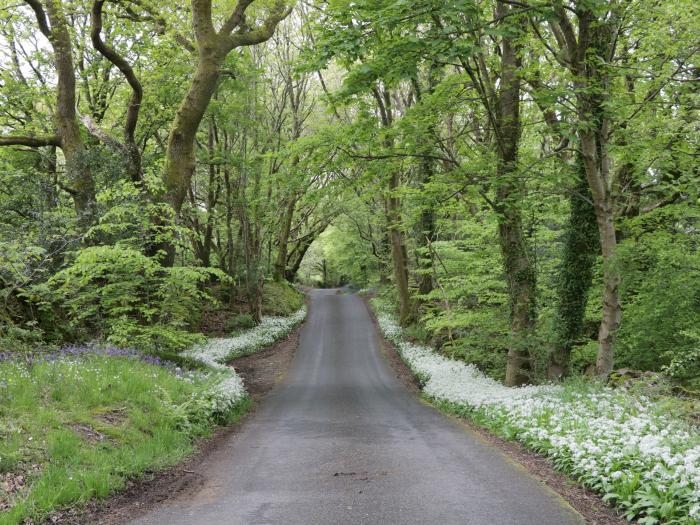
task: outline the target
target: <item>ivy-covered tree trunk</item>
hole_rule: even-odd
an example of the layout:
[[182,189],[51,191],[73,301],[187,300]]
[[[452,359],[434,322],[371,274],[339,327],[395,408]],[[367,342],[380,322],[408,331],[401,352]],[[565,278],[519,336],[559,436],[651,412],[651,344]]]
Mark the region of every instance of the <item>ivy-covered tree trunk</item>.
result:
[[592,281],[594,264],[600,249],[595,211],[590,201],[591,195],[580,152],[576,157],[574,169],[576,177],[576,184],[569,198],[570,210],[565,233],[563,257],[559,278],[558,301],[556,323],[556,337],[553,350],[549,357],[548,376],[549,380],[557,380],[568,375],[572,348],[581,336],[588,295]]
[[[508,350],[505,381],[508,386],[515,386],[527,383],[530,379],[529,372],[531,368],[528,344],[528,338],[534,330],[536,297],[536,275],[531,260],[531,256],[523,230],[520,210],[511,202],[500,209],[499,230],[499,238],[509,293],[511,310],[510,317],[511,340]],[[511,201],[517,194],[507,187],[498,189],[500,203]],[[505,170],[500,175],[513,175]]]
[[578,20],[578,36],[567,13],[560,2],[554,2],[553,6],[556,17],[551,26],[562,36],[560,44],[568,59],[568,66],[575,77],[574,83],[578,117],[578,135],[583,164],[594,206],[603,262],[603,283],[602,316],[598,337],[598,352],[596,362],[596,375],[607,378],[613,367],[613,348],[615,337],[621,321],[621,305],[619,291],[621,277],[615,261],[617,245],[615,222],[615,198],[613,194],[608,152],[609,126],[606,103],[610,88],[606,63],[614,48],[617,35],[616,11],[610,11],[605,19],[599,18],[592,6],[581,2],[576,13]]

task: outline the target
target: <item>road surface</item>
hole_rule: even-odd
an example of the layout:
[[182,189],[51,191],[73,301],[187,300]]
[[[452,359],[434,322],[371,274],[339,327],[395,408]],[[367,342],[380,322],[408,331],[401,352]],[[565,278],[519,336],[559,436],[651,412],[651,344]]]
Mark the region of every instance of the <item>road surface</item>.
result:
[[263,400],[258,410],[226,444],[206,460],[206,475],[201,491],[165,502],[132,523],[140,525],[221,524],[276,524],[291,525],[380,524],[569,525],[585,523],[581,517],[558,496],[464,427],[421,402],[396,376],[380,352],[379,339],[361,298],[331,290],[312,291],[310,315],[302,330],[299,346],[286,379]]

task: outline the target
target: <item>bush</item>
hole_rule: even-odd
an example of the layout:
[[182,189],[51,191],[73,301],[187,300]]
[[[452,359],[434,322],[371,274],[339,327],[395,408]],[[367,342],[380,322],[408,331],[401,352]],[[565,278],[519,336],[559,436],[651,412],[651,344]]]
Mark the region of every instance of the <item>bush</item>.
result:
[[[697,347],[697,342],[690,333],[700,325],[700,255],[694,242],[686,239],[677,230],[676,223],[683,224],[684,218],[673,215],[658,219],[670,224],[666,230],[640,234],[636,242],[626,241],[620,245],[619,257],[624,277],[621,290],[623,297],[623,320],[617,339],[617,366],[657,371],[675,361],[684,360],[686,355],[694,352]],[[672,214],[669,209],[665,213]]]
[[73,338],[80,341],[95,338],[105,340],[118,346],[135,346],[147,351],[173,351],[187,347],[202,337],[191,332],[200,321],[203,305],[214,300],[202,287],[215,274],[221,276],[218,270],[186,267],[164,268],[156,261],[133,249],[113,246],[96,246],[80,250],[72,264],[59,272],[48,282],[53,302],[67,310],[70,315],[68,324]]

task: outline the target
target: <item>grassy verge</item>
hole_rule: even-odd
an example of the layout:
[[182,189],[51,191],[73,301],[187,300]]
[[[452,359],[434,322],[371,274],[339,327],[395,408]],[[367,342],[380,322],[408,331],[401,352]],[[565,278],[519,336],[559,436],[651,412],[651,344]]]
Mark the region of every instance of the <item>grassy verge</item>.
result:
[[625,388],[613,388],[580,379],[563,385],[545,385],[509,388],[486,376],[472,365],[445,357],[428,347],[409,342],[391,314],[391,309],[380,301],[373,300],[382,334],[394,343],[402,358],[420,380],[425,396],[443,410],[466,417],[506,439],[517,441],[549,458],[556,468],[596,491],[623,511],[628,518],[649,525],[660,523],[690,525],[700,523],[700,435],[696,428],[668,410],[667,405]]
[[249,400],[242,396],[224,412],[218,411],[211,393],[221,380],[215,375],[193,372],[187,373],[152,362],[145,362],[134,355],[84,355],[43,357],[36,360],[8,360],[0,362],[0,524],[16,524],[27,520],[42,521],[61,508],[85,502],[92,498],[103,498],[121,489],[128,478],[175,464],[193,451],[193,439],[209,435],[214,424],[237,418],[248,408]]
[[134,351],[86,346],[64,349],[53,354],[0,354],[0,525],[41,522],[65,508],[82,504],[93,498],[104,498],[122,489],[129,479],[176,464],[192,453],[197,438],[208,436],[216,425],[234,421],[249,409],[250,402],[241,379],[225,362],[229,359],[261,350],[285,336],[306,318],[303,295],[290,286],[272,284],[266,290],[267,310],[288,317],[266,317],[260,325],[229,338],[213,339],[184,353],[155,357]]

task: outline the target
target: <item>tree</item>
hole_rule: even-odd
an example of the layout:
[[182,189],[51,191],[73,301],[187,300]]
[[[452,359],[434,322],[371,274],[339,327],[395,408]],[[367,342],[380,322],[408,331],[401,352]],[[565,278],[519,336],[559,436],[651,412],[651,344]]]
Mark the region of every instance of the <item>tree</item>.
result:
[[[170,130],[167,146],[164,173],[164,180],[168,199],[177,215],[181,211],[195,167],[194,143],[198,128],[216,88],[221,73],[220,69],[225,59],[231,51],[237,48],[259,44],[271,38],[278,24],[289,14],[290,10],[283,1],[277,1],[262,22],[251,27],[247,14],[254,0],[239,0],[217,32],[212,16],[212,0],[192,0],[192,20],[197,46],[197,65],[186,95],[180,104]],[[174,255],[171,248],[168,259],[171,264]]]
[[76,84],[73,60],[73,48],[62,3],[58,1],[48,1],[44,4],[39,0],[25,0],[34,12],[39,31],[48,39],[53,51],[55,68],[57,77],[54,118],[55,130],[52,136],[26,136],[12,135],[0,137],[0,145],[9,146],[17,145],[33,147],[52,146],[60,147],[65,160],[69,184],[63,188],[72,196],[79,223],[85,231],[94,221],[96,212],[95,185],[84,153],[85,147],[81,134],[76,109]]

